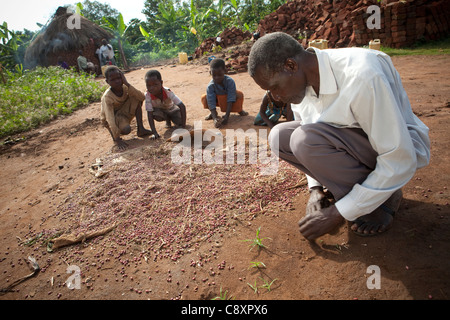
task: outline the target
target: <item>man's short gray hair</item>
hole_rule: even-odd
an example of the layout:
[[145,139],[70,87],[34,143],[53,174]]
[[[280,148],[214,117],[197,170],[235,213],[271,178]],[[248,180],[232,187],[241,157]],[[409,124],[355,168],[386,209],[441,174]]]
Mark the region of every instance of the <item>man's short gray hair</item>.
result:
[[271,75],[281,71],[285,63],[288,58],[293,58],[303,53],[304,49],[300,43],[288,34],[281,32],[275,32],[266,35],[257,40],[253,45],[249,56],[248,67],[248,72],[252,78],[254,77],[258,66],[263,66],[265,71],[269,75]]

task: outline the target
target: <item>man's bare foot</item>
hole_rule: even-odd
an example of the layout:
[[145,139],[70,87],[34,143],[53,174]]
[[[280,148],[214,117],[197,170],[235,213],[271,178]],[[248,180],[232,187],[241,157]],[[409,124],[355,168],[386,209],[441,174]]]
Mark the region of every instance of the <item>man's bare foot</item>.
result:
[[401,201],[402,197],[402,193],[401,189],[395,192],[389,199],[374,211],[355,220],[350,229],[358,235],[363,236],[373,236],[386,231],[390,229],[393,223],[394,215],[398,211]]
[[140,137],[148,136],[153,134],[154,133],[150,130],[145,129],[141,129],[137,131],[137,136]]

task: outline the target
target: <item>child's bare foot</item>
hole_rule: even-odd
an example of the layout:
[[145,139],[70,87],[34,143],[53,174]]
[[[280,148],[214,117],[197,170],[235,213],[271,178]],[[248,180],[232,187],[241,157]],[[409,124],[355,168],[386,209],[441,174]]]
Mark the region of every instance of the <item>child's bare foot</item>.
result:
[[207,120],[212,120],[213,119],[212,114],[209,114],[209,115],[205,117],[205,120],[209,121]]
[[137,135],[138,137],[142,137],[150,135],[151,135],[154,133],[150,130],[149,130],[142,128],[144,129],[141,129],[137,131]]
[[229,119],[226,115],[222,120],[221,124],[224,125],[226,125],[228,123],[228,119]]
[[247,116],[248,114],[249,113],[243,110],[240,112],[239,111],[239,115],[242,116]]

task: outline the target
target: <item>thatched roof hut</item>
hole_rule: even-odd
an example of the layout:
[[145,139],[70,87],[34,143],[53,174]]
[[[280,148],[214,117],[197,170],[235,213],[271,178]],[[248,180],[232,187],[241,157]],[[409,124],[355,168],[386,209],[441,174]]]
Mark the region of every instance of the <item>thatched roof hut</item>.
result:
[[46,66],[57,65],[58,57],[62,57],[65,62],[70,66],[77,66],[77,58],[79,55],[79,50],[83,50],[84,56],[95,64],[99,65],[98,57],[95,53],[102,39],[110,40],[113,36],[108,32],[82,16],[77,16],[80,20],[79,28],[68,28],[68,19],[72,17],[73,13],[68,13],[66,7],[59,7],[48,26],[43,29],[26,50],[24,63],[26,68],[32,68],[38,66]]

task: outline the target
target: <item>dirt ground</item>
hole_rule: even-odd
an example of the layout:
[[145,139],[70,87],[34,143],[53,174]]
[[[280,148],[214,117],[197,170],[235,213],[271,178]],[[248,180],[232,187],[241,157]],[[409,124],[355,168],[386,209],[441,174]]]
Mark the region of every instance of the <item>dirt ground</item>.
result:
[[[25,260],[33,255],[43,270],[17,286],[10,292],[0,295],[3,300],[137,299],[142,300],[178,299],[187,300],[212,299],[227,291],[227,298],[259,300],[325,300],[448,299],[450,295],[450,165],[450,77],[450,56],[415,56],[393,57],[394,63],[400,73],[414,111],[430,129],[432,158],[429,166],[417,172],[413,179],[403,188],[404,200],[391,230],[377,237],[360,237],[352,233],[346,223],[335,234],[323,236],[311,244],[298,233],[297,221],[304,215],[308,192],[302,187],[293,200],[293,209],[281,208],[276,214],[262,215],[236,222],[232,229],[199,243],[196,249],[175,262],[169,259],[141,261],[127,266],[125,277],[116,260],[105,257],[87,272],[82,272],[81,289],[69,290],[64,283],[72,274],[67,273],[69,252],[81,253],[86,261],[99,261],[98,248],[107,245],[110,234],[49,253],[43,245],[25,246],[24,242],[30,230],[51,229],[65,223],[53,215],[58,207],[80,187],[96,178],[88,170],[97,159],[115,155],[108,132],[100,126],[99,117],[100,103],[94,103],[72,114],[25,134],[26,139],[15,144],[2,146],[0,158],[2,176],[0,210],[0,287],[5,288],[31,272]],[[161,71],[165,86],[170,87],[187,105],[187,123],[192,126],[194,121],[203,120],[207,114],[199,101],[210,79],[208,66],[191,63],[187,65],[169,65],[154,67]],[[253,121],[264,93],[246,73],[231,75],[245,95],[245,109],[250,113],[246,118],[233,114],[226,128],[254,128]],[[146,138],[137,138],[135,130],[125,139],[131,144],[127,154],[159,143]],[[148,69],[141,69],[125,74],[129,82],[144,91],[144,75]],[[371,264],[379,267],[381,278],[379,289],[369,289],[366,282],[373,273],[367,269]],[[249,244],[241,240],[254,238],[259,226],[266,248],[249,250]],[[170,137],[170,132],[159,122],[156,127],[165,138]],[[265,267],[251,268],[253,261],[263,262]],[[211,121],[202,121],[203,128],[212,128]],[[268,291],[262,279],[273,283]],[[147,117],[144,123],[148,129]],[[250,285],[258,287],[256,291]]]

